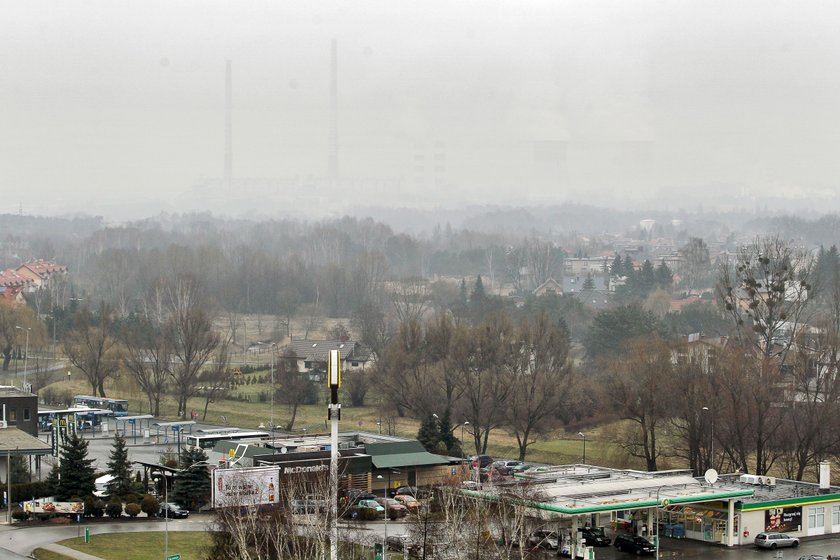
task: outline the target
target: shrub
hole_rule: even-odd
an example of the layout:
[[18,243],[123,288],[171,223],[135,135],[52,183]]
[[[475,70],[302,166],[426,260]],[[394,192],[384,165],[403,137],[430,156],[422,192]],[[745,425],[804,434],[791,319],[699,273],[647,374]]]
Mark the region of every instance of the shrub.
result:
[[154,517],[159,512],[160,508],[160,504],[157,498],[146,493],[140,503],[141,510],[145,513],[150,517]]
[[84,515],[91,517],[102,517],[105,512],[105,503],[100,499],[92,495],[88,495],[84,501]]
[[121,517],[123,511],[123,507],[122,503],[118,497],[113,496],[105,508],[105,512],[110,518],[115,519]]
[[136,494],[130,494],[125,497],[127,505],[128,504],[138,504],[139,500]]
[[12,517],[13,519],[21,521],[29,519],[30,515],[29,512],[22,510],[14,510],[12,513]]
[[141,511],[141,507],[138,503],[134,502],[132,503],[128,503],[125,507],[125,513],[131,517],[131,518],[135,518]]

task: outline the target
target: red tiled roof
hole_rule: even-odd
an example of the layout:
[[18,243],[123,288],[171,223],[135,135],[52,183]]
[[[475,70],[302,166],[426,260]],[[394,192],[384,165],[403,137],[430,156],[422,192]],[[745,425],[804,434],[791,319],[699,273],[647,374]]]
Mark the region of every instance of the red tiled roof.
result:
[[53,260],[37,259],[39,260],[30,261],[22,264],[18,269],[25,267],[33,272],[43,278],[58,272],[67,272],[67,267],[63,265],[59,265]]
[[19,287],[31,285],[32,280],[19,274],[13,269],[7,269],[0,272],[0,286],[11,287]]

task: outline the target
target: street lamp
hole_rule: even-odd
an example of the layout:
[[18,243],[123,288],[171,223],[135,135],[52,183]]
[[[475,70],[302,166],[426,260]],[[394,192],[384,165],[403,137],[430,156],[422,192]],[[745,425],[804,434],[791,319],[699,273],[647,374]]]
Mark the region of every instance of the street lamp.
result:
[[163,481],[164,489],[165,497],[164,495],[165,511],[165,554],[164,559],[167,560],[169,556],[168,553],[168,522],[170,511],[169,513],[168,496],[168,481],[165,475],[159,474],[153,477],[154,480],[158,482]]
[[582,460],[583,464],[586,464],[586,435],[582,432],[578,432],[578,436],[582,437],[583,441],[583,458]]
[[714,415],[709,407],[703,405],[702,411],[711,413],[710,436],[710,461],[709,468],[714,468],[715,463],[714,450]]
[[[388,495],[390,487],[390,475],[389,473],[388,480],[389,478],[388,487],[386,487],[384,502],[385,513],[384,530],[383,551],[383,555],[385,558],[387,560],[387,543],[388,521],[388,501],[389,497]],[[384,477],[380,474],[376,476],[378,480],[384,480]]]
[[25,389],[26,386],[27,370],[28,348],[29,336],[32,327],[26,327],[26,328],[16,325],[14,328],[26,331],[26,339],[24,357],[24,369],[23,388]]
[[461,442],[462,458],[466,457],[465,451],[464,434],[464,427],[470,424],[470,421],[466,421],[461,424]]

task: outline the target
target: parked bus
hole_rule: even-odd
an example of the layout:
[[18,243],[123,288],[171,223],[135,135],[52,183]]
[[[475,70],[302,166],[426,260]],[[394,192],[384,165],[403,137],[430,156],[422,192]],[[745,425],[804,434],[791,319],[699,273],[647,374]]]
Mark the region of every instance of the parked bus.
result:
[[78,395],[74,397],[74,406],[85,406],[91,408],[111,411],[115,417],[128,416],[128,401],[124,399],[118,399],[92,396]]
[[190,434],[186,436],[186,440],[187,446],[194,447],[198,447],[202,449],[212,449],[220,441],[237,441],[245,439],[259,439],[271,437],[269,432],[255,431],[230,431],[232,432],[212,433],[204,433]]

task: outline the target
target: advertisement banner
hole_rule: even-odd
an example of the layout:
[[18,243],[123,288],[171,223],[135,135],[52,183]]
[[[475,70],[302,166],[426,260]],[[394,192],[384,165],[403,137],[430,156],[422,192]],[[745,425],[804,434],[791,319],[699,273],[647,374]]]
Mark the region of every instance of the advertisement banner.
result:
[[802,507],[786,507],[784,508],[772,508],[765,511],[765,532],[791,532],[800,531],[802,524]]
[[257,468],[234,468],[226,469],[218,468],[213,470],[213,507],[237,507],[276,503],[279,499],[279,467],[259,467]]

